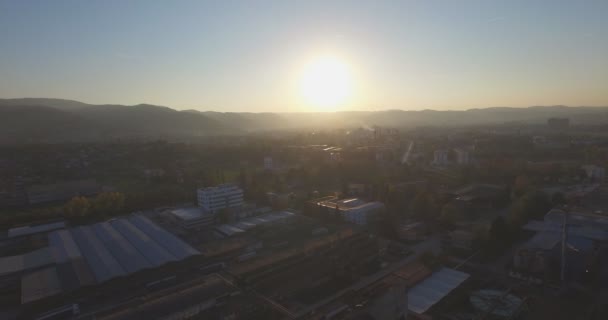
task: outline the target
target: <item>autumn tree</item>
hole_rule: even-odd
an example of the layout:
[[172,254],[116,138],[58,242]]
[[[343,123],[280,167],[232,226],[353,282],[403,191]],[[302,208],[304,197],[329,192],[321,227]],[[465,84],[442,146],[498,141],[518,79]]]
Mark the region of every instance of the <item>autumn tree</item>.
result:
[[93,212],[97,214],[111,216],[116,215],[122,212],[124,208],[125,202],[125,197],[123,193],[117,192],[105,192],[98,195],[91,201],[91,205]]
[[64,211],[67,217],[84,217],[88,215],[91,211],[91,204],[89,200],[85,197],[75,197],[68,201],[64,207]]

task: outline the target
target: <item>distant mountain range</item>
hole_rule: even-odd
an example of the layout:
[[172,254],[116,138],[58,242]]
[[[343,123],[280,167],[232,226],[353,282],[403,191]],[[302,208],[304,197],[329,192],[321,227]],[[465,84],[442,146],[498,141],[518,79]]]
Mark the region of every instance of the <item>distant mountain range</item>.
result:
[[495,124],[518,122],[533,124],[544,122],[550,117],[569,117],[574,124],[608,124],[608,107],[589,107],[539,106],[524,108],[499,107],[461,111],[436,111],[432,110],[412,111],[395,110],[377,111],[350,111],[326,113],[239,113],[203,112],[192,110],[178,111],[167,107],[143,104],[131,106],[119,105],[93,105],[71,100],[36,98],[24,98],[22,99],[0,99],[0,143],[86,141],[112,139],[153,138],[187,138],[220,135],[236,135],[264,131],[370,126],[376,125],[400,128],[419,126],[453,126]]

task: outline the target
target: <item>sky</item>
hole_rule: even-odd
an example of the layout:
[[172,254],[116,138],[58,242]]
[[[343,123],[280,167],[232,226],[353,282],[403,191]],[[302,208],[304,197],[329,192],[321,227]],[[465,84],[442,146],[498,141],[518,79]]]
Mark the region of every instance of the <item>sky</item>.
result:
[[[156,104],[174,108],[223,111],[271,112],[399,109],[409,110],[430,109],[442,110],[500,106],[522,107],[535,105],[608,106],[608,1],[504,0],[339,1],[253,0],[166,1],[144,0],[64,1],[0,0],[0,98],[40,97],[72,99],[93,104]],[[314,105],[302,96],[301,79],[312,62],[329,55],[347,67],[349,91],[345,98],[331,106]],[[318,86],[333,86],[322,81]]]

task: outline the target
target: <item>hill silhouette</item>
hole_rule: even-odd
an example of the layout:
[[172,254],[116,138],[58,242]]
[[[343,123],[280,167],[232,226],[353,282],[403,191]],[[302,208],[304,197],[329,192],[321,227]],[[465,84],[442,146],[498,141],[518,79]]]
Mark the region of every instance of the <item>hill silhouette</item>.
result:
[[84,141],[112,139],[145,138],[181,138],[226,135],[239,135],[253,132],[283,130],[370,126],[376,125],[400,128],[416,126],[453,126],[499,124],[518,122],[530,124],[543,123],[550,117],[569,117],[574,124],[608,124],[608,107],[537,106],[525,108],[500,107],[459,111],[439,111],[431,110],[411,111],[397,110],[375,111],[351,111],[320,113],[250,113],[201,111],[191,110],[178,111],[167,107],[145,104],[131,106],[119,105],[94,105],[71,100],[38,98],[25,98],[23,99],[0,99],[0,143]]

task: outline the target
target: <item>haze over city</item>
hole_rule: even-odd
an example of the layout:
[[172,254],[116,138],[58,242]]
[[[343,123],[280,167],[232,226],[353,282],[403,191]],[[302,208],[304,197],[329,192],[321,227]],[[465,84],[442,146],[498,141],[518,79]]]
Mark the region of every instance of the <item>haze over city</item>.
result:
[[555,1],[541,0],[403,0],[399,1],[193,0],[0,0],[0,320],[607,320],[608,313],[608,0]]
[[62,0],[45,2],[25,1],[0,1],[0,98],[42,97],[71,99],[93,104],[154,104],[179,109],[251,112],[333,111],[348,110],[424,109],[449,110],[500,106],[521,107],[537,105],[608,106],[607,88],[608,78],[608,1],[226,1],[110,1],[88,2]]

